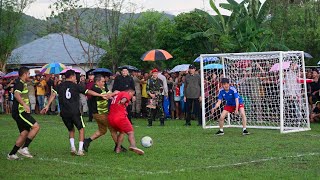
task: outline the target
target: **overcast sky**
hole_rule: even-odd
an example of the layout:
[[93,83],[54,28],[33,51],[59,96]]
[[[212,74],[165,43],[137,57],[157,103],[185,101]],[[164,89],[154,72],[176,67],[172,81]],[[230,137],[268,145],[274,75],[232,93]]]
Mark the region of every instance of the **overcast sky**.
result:
[[[138,4],[143,7],[143,10],[152,9],[165,12],[176,15],[182,12],[188,12],[195,9],[195,8],[202,9],[203,9],[211,13],[214,13],[211,9],[209,4],[209,0],[130,0],[134,3]],[[55,0],[36,0],[36,2],[30,5],[30,7],[24,12],[27,14],[35,17],[41,19],[45,19],[46,16],[50,15],[51,10],[48,8],[50,4],[54,4]],[[82,0],[85,1],[90,6],[94,6],[96,0]],[[216,3],[224,2],[226,0],[215,0]],[[228,12],[223,12],[226,13]]]

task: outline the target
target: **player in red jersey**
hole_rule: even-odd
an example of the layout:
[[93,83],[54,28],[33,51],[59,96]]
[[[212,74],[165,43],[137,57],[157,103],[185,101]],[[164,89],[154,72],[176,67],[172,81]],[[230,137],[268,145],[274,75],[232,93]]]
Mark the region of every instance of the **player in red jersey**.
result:
[[113,99],[110,106],[110,110],[108,116],[109,125],[118,132],[117,141],[116,153],[120,153],[121,151],[121,147],[124,137],[125,134],[127,134],[130,145],[129,150],[130,150],[140,155],[144,155],[144,151],[136,147],[136,145],[133,128],[128,118],[127,117],[127,113],[126,108],[131,99],[135,92],[133,89],[129,89],[126,91],[122,91],[117,94]]

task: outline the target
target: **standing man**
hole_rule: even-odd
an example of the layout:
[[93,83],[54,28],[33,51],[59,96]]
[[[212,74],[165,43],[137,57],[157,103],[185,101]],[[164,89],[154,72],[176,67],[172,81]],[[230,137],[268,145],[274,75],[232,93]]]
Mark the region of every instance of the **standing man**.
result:
[[[107,99],[107,95],[102,95],[90,90],[84,88],[78,84],[76,84],[76,76],[75,71],[69,70],[65,72],[66,81],[61,83],[62,84],[57,85],[55,89],[53,89],[47,105],[40,113],[46,113],[52,101],[54,100],[56,95],[58,95],[59,101],[61,107],[61,111],[60,115],[64,123],[67,128],[69,133],[69,137],[71,148],[71,154],[74,155],[83,156],[84,154],[83,148],[85,133],[84,129],[85,125],[83,121],[82,117],[80,113],[79,102],[80,98],[79,95],[80,93],[87,94],[100,97]],[[74,137],[75,131],[74,127],[75,125],[79,132],[79,149],[77,153],[74,142]]]
[[[88,122],[92,122],[93,117],[92,108],[92,102],[93,104],[92,96],[90,95],[86,95],[87,99],[88,112],[88,116],[89,116]],[[94,84],[94,76],[93,72],[89,72],[88,75],[88,82],[86,84],[86,89],[91,90],[93,88]]]
[[218,101],[215,106],[211,111],[211,113],[214,113],[217,108],[219,108],[221,103],[223,99],[226,100],[226,105],[225,105],[222,113],[221,114],[219,121],[220,130],[215,134],[217,135],[224,135],[223,127],[224,123],[224,120],[228,113],[232,113],[239,114],[239,111],[242,118],[243,130],[243,135],[247,135],[251,134],[246,130],[246,118],[243,101],[241,96],[238,93],[235,87],[231,86],[230,86],[228,78],[223,78],[221,79],[222,87],[219,92],[218,99]]
[[194,65],[190,65],[189,68],[189,74],[187,74],[185,78],[184,89],[184,102],[186,102],[186,111],[187,115],[186,120],[186,126],[191,126],[191,118],[192,106],[194,109],[194,113],[195,111],[198,119],[198,126],[200,126],[202,125],[200,109],[201,95],[201,79],[199,74],[195,74],[196,68]]
[[21,67],[18,72],[19,72],[19,77],[16,81],[14,87],[14,99],[12,111],[12,118],[16,121],[20,134],[12,150],[7,157],[8,160],[16,160],[20,158],[15,154],[18,152],[22,155],[29,158],[33,158],[29,151],[28,147],[39,131],[40,127],[36,121],[30,114],[30,104],[28,94],[28,90],[27,83],[29,80],[30,75],[28,67]]
[[162,97],[163,89],[163,84],[162,80],[158,78],[158,70],[156,69],[151,70],[152,76],[148,81],[147,86],[147,92],[150,97],[149,102],[147,106],[148,109],[149,107],[148,121],[148,125],[149,127],[152,126],[152,123],[155,119],[157,115],[160,117],[160,125],[163,126],[164,126],[164,115],[162,103],[163,101],[163,95]]
[[34,80],[32,79],[27,83],[28,89],[28,95],[30,103],[31,110],[31,114],[34,114],[35,112],[36,100],[35,89],[34,84]]
[[[125,66],[123,69],[122,67],[121,75],[117,76],[116,77],[114,81],[112,92],[117,91],[125,91],[129,89],[131,89],[135,90],[135,87],[133,78],[130,75],[129,77],[129,72],[127,68]],[[132,107],[130,103],[128,104],[130,105],[126,106],[128,118],[131,123],[132,123],[131,118],[131,111]],[[132,101],[135,101],[135,96],[133,96]]]
[[[47,94],[47,98],[49,98],[51,94],[53,87],[54,89],[54,84],[55,76],[56,75],[52,74],[51,75],[47,82],[48,89]],[[49,114],[54,114],[56,109],[56,104],[54,100],[51,105],[51,112],[50,110]]]
[[136,118],[141,116],[141,97],[142,99],[141,94],[141,82],[140,77],[138,72],[134,71],[133,70],[132,76],[133,74],[133,79],[135,87],[135,91],[136,101],[135,100],[132,104],[132,109],[133,117],[135,117]]
[[[86,97],[84,94],[80,94],[80,111],[82,115],[86,114],[88,111],[88,107]],[[82,74],[80,77],[80,80],[79,85],[83,87],[84,88],[86,88],[86,82],[85,75]]]
[[45,97],[46,89],[45,89],[47,84],[46,83],[46,82],[39,74],[37,75],[36,76],[35,84],[36,88],[36,93],[39,107],[39,111],[41,111],[42,108],[43,110],[44,105],[44,101]]
[[142,80],[141,78],[142,94],[142,98],[141,109],[143,117],[147,117],[148,113],[147,108],[147,104],[149,96],[147,93],[147,84],[149,77],[149,73],[144,73]]

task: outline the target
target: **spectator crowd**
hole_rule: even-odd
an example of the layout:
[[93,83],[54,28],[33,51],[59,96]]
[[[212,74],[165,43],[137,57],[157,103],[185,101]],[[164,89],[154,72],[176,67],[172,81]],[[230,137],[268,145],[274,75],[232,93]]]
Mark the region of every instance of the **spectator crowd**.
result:
[[[165,119],[181,119],[185,120],[185,126],[191,125],[191,120],[195,119],[198,125],[202,125],[201,116],[201,99],[205,101],[216,101],[216,97],[208,98],[218,94],[220,86],[219,79],[222,72],[205,74],[206,77],[204,82],[205,88],[205,98],[201,97],[201,81],[199,71],[192,64],[187,71],[170,73],[169,71],[162,71],[155,69],[149,72],[141,71],[131,71],[125,68],[115,74],[105,76],[105,89],[111,91],[123,91],[129,88],[135,89],[135,95],[127,109],[129,119],[134,118],[144,118],[148,119],[148,126],[151,126],[156,119],[160,119],[160,125],[164,125]],[[51,93],[51,89],[65,80],[64,76],[56,75],[40,75],[38,74],[32,77],[32,81],[28,82],[28,87],[31,113],[36,114],[40,114],[40,110],[46,105]],[[316,69],[306,69],[306,79],[312,79],[312,83],[307,84],[308,99],[310,112],[310,122],[320,121],[320,86],[319,71]],[[13,90],[15,79],[10,79],[0,78],[0,114],[10,114],[12,107],[14,97]],[[83,115],[88,117],[88,121],[92,121],[92,97],[80,94],[80,111]],[[78,83],[88,89],[92,89],[95,84],[94,79],[95,74],[91,73],[87,73],[87,78],[84,74],[79,74],[77,80]],[[53,101],[47,114],[52,115],[57,115],[61,112],[57,98]],[[249,73],[244,72],[243,77]],[[241,86],[239,86],[239,91],[241,91]]]

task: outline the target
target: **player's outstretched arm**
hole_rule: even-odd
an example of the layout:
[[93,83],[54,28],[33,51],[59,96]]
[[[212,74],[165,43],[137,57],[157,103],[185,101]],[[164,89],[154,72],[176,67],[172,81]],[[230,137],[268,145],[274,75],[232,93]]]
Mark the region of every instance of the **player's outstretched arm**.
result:
[[85,94],[91,95],[92,96],[103,97],[101,98],[108,99],[106,98],[107,94],[102,95],[104,94],[100,94],[96,92],[91,90],[87,90]]
[[56,96],[56,91],[52,91],[52,92],[49,98],[47,105],[42,109],[40,113],[43,114],[47,113],[48,110],[50,105],[55,98]]
[[217,108],[219,108],[219,107],[221,104],[221,100],[218,100],[218,101],[215,106],[215,107],[211,109],[211,113],[214,113]]

